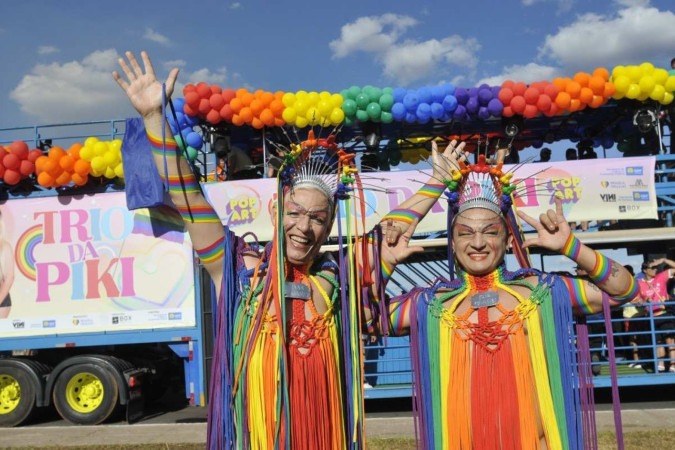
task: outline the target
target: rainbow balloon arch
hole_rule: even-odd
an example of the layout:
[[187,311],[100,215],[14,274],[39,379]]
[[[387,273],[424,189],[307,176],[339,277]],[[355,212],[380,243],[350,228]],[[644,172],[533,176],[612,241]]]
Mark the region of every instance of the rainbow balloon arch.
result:
[[[559,77],[549,81],[539,81],[528,84],[508,79],[499,86],[458,87],[450,83],[413,89],[367,86],[352,86],[337,93],[308,91],[288,92],[224,88],[203,82],[184,86],[182,98],[173,99],[175,114],[168,113],[167,118],[176,139],[183,147],[189,160],[194,160],[204,147],[209,129],[240,127],[259,130],[290,126],[300,130],[310,127],[336,127],[365,129],[370,126],[405,126],[422,134],[436,126],[439,130],[434,135],[444,135],[448,138],[468,139],[476,133],[491,137],[504,135],[503,121],[520,121],[523,136],[540,127],[544,131],[528,140],[523,138],[512,146],[519,150],[527,146],[540,147],[543,143],[562,138],[574,141],[589,135],[587,130],[595,127],[591,137],[594,146],[611,147],[623,138],[610,130],[601,130],[590,116],[585,116],[583,125],[567,119],[592,111],[601,111],[603,107],[628,103],[631,122],[633,111],[643,107],[657,110],[673,103],[675,88],[675,71],[656,67],[650,61],[636,65],[619,65],[610,70],[600,67],[591,72],[577,72],[572,78]],[[104,180],[124,180],[120,140],[104,141],[91,137],[66,149],[56,146],[45,152],[39,149],[31,149],[21,140],[0,148],[0,178],[4,185],[11,187],[29,180],[46,189],[86,185],[91,177]],[[558,135],[550,127],[550,122],[557,119],[575,128]],[[416,146],[418,141],[404,138],[397,140]],[[601,116],[600,121],[607,122],[609,118]],[[413,156],[411,162],[421,159]]]

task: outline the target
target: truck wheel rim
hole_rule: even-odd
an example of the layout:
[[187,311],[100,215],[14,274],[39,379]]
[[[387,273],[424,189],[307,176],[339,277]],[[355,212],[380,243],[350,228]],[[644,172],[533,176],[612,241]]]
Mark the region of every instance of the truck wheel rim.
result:
[[21,394],[21,388],[19,382],[14,377],[7,375],[2,375],[0,378],[0,415],[5,414],[10,414],[16,409],[20,402]]
[[89,413],[96,410],[104,400],[105,396],[104,387],[102,381],[95,375],[88,373],[80,373],[72,376],[66,387],[65,397],[69,406],[75,411],[79,413]]

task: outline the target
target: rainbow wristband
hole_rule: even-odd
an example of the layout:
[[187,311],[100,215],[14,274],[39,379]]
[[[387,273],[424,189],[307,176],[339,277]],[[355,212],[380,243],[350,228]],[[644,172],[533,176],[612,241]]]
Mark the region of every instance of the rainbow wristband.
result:
[[408,224],[412,224],[416,220],[422,219],[422,214],[421,214],[414,210],[410,209],[395,209],[390,212],[384,217],[382,221],[390,220],[402,222]]
[[222,258],[224,254],[224,248],[223,244],[224,240],[224,237],[221,237],[210,245],[206,247],[199,249],[194,249],[197,255],[203,264],[207,264],[212,263]]
[[594,251],[596,257],[596,261],[593,269],[589,272],[589,276],[596,284],[600,284],[606,282],[609,277],[611,273],[611,265],[612,261],[601,253]]
[[621,304],[625,303],[635,298],[639,292],[639,288],[638,284],[634,278],[635,277],[631,277],[630,283],[628,287],[624,293],[611,297],[610,299],[614,305]]
[[382,280],[385,285],[391,277],[392,273],[393,275],[394,269],[390,267],[389,267],[385,261],[381,259],[380,263]]
[[577,260],[581,249],[581,243],[579,239],[573,234],[575,233],[570,233],[570,234],[561,251],[562,254],[575,261]]
[[176,141],[170,138],[167,138],[163,141],[161,137],[158,137],[146,130],[146,133],[152,149],[152,154],[159,156],[178,157],[180,153],[179,152],[178,147]]
[[438,198],[442,195],[446,188],[445,184],[437,184],[425,183],[417,192],[417,194],[427,197],[432,198]]

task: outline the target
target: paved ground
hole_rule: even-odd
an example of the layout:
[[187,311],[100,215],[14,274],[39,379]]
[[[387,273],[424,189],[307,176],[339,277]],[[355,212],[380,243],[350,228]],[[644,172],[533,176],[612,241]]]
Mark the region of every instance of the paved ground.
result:
[[[192,443],[204,443],[206,426],[203,409],[189,408],[176,414],[172,423],[154,423],[152,419],[131,425],[125,424],[117,424],[87,427],[62,425],[36,425],[13,429],[3,429],[0,433],[0,448],[9,450],[13,447],[78,446],[97,444],[127,445],[173,443],[171,444]],[[675,408],[637,408],[633,405],[628,405],[622,412],[623,427],[625,431],[661,428],[673,428]],[[394,413],[377,413],[367,416],[366,421],[367,435],[394,437],[414,436],[413,422],[409,412],[396,412]],[[612,411],[601,405],[603,410],[597,412],[598,429],[612,431],[614,427]]]

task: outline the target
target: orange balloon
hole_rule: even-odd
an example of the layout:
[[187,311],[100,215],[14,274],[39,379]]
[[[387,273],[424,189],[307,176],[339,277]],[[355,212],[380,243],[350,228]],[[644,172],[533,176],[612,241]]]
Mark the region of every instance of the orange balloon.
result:
[[55,183],[58,186],[64,186],[70,183],[71,181],[71,174],[67,172],[63,172],[56,178]]
[[557,87],[559,91],[565,91],[567,84],[570,80],[565,78],[556,78],[553,80],[553,84]]
[[255,98],[254,95],[248,92],[247,92],[239,98],[241,99],[243,105],[245,106],[249,106]]
[[588,73],[583,72],[579,72],[574,75],[573,80],[580,84],[583,87],[589,86],[590,76]]
[[602,78],[598,76],[592,76],[590,79],[589,83],[589,87],[593,92],[593,94],[598,95],[602,95],[604,91],[606,81]]
[[591,101],[589,106],[593,108],[597,108],[601,106],[606,102],[606,98],[602,96],[598,95],[594,95],[592,101]]
[[586,104],[590,104],[593,98],[593,91],[588,87],[582,87],[579,94],[579,99],[582,103]]
[[582,109],[582,105],[583,106],[580,100],[576,98],[572,98],[570,102],[569,110],[572,112],[578,111],[578,110]]
[[601,67],[594,69],[593,76],[595,77],[599,77],[603,79],[604,81],[608,81],[610,76],[609,72],[606,68],[602,67]]
[[578,82],[573,80],[573,81],[568,82],[565,88],[565,91],[573,98],[578,98],[581,90],[581,86]]
[[230,107],[232,110],[234,114],[238,114],[244,105],[243,104],[240,98],[233,98],[230,103]]
[[67,153],[75,159],[79,159],[79,153],[84,144],[80,143],[75,143],[68,149]]
[[259,118],[255,117],[252,119],[251,125],[256,129],[262,129],[264,126],[264,124]]
[[280,127],[285,125],[285,121],[281,118],[275,117],[274,122],[274,126]]
[[285,108],[285,105],[279,100],[275,99],[270,103],[269,108],[275,116],[280,117],[281,117],[282,113]]
[[49,151],[48,154],[49,158],[57,162],[66,154],[65,150],[62,148],[57,146],[53,146]]
[[250,123],[254,117],[254,115],[250,107],[243,107],[239,112],[239,116],[241,120],[247,123]]
[[39,185],[48,188],[50,188],[54,186],[54,179],[50,174],[46,172],[41,172],[38,176],[37,180]]
[[264,125],[269,126],[273,126],[274,124],[274,118],[275,118],[274,114],[271,109],[265,109],[261,111],[259,116],[260,120]]
[[264,109],[264,105],[262,101],[258,97],[253,100],[249,106],[254,115],[255,116],[259,116],[263,109]]
[[81,176],[85,176],[89,174],[90,172],[91,167],[90,162],[81,159],[76,161],[73,168],[75,173]]
[[59,164],[62,169],[66,171],[72,172],[75,163],[75,159],[71,156],[70,155],[66,155],[59,160]]
[[73,173],[71,178],[72,178],[73,183],[78,186],[81,186],[87,183],[88,178],[85,174],[84,176],[77,173]]
[[275,96],[273,93],[265,91],[261,96],[260,99],[265,107],[269,106],[275,100]]
[[560,110],[565,110],[569,109],[571,100],[571,98],[570,94],[565,91],[560,91],[556,97],[555,102],[555,103]]
[[611,82],[607,82],[604,86],[604,90],[603,95],[606,99],[611,97],[615,94],[616,90],[616,86],[612,83]]
[[47,158],[43,164],[43,171],[52,174],[58,169],[60,174],[60,167],[57,162],[57,161],[51,158]]
[[244,124],[245,123],[243,119],[237,114],[234,114],[232,117],[232,124],[236,126],[240,126]]

